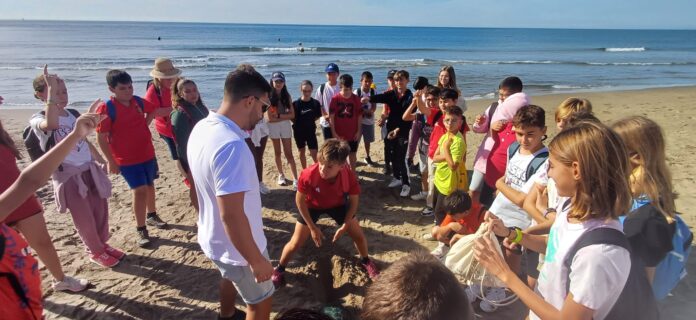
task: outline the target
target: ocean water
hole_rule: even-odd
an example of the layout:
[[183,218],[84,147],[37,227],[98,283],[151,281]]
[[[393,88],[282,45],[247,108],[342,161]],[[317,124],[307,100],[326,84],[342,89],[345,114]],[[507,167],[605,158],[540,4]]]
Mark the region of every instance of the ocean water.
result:
[[696,85],[696,30],[594,30],[389,27],[269,25],[181,23],[17,21],[0,21],[0,92],[8,108],[40,108],[32,92],[31,81],[46,62],[51,70],[66,79],[71,103],[75,107],[84,107],[95,99],[109,97],[104,75],[110,68],[126,69],[134,79],[135,94],[143,94],[155,56],[171,57],[185,76],[196,81],[207,105],[214,108],[220,103],[225,75],[239,63],[250,63],[268,78],[273,71],[284,71],[291,95],[298,97],[300,81],[308,79],[317,84],[325,81],[323,70],[327,63],[336,62],[343,73],[351,74],[358,81],[361,72],[368,70],[374,74],[378,90],[384,89],[386,72],[391,69],[407,69],[413,78],[424,75],[434,82],[440,68],[447,64],[455,66],[458,85],[467,99],[491,98],[500,80],[514,74],[523,79],[526,90],[532,94],[688,85]]

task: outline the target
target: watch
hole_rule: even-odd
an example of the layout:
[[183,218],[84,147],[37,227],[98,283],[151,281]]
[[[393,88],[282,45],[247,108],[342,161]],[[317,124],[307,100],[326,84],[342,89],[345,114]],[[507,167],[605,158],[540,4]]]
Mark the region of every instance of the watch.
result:
[[546,217],[551,213],[555,213],[558,211],[554,208],[547,208],[544,213],[543,216],[544,218],[548,218]]

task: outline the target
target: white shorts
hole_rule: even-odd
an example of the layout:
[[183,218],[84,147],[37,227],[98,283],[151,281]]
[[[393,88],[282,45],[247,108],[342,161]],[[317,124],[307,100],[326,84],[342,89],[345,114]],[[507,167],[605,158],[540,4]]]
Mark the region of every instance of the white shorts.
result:
[[284,121],[268,123],[269,135],[270,139],[290,139],[292,136],[292,125],[290,120],[284,120]]
[[260,143],[263,138],[269,135],[269,129],[267,123],[262,119],[259,123],[258,122],[252,131],[250,137],[255,147],[261,147]]

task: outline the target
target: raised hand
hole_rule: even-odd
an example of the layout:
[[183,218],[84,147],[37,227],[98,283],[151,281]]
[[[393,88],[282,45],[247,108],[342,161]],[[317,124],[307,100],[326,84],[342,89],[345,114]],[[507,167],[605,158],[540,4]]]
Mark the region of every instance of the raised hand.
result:
[[90,134],[96,127],[106,116],[95,113],[97,106],[101,103],[101,99],[97,99],[90,107],[87,113],[82,114],[76,121],[75,127],[72,134],[75,134],[82,138],[83,138]]

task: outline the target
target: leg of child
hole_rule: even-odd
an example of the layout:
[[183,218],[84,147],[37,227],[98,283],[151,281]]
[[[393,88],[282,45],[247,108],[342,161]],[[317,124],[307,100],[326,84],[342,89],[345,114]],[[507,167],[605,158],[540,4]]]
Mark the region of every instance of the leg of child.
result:
[[364,141],[363,140],[364,144],[364,148],[366,153],[366,158],[371,159],[370,154],[370,142]]
[[301,223],[296,222],[294,232],[290,240],[284,247],[281,256],[279,260],[279,265],[285,267],[291,259],[295,252],[304,245],[304,244],[310,236],[310,232],[309,227]]
[[268,297],[268,298],[256,304],[247,304],[247,308],[246,312],[247,314],[246,319],[255,320],[264,320],[269,319],[272,308],[272,297]]
[[266,146],[268,138],[267,136],[260,139],[260,146],[256,147],[255,148],[254,156],[255,160],[255,166],[257,171],[257,175],[259,182],[262,182],[263,174],[263,156]]
[[505,260],[508,265],[509,265],[511,269],[515,274],[519,274],[520,273],[521,265],[521,259],[522,257],[520,253],[509,249],[505,247],[503,247],[503,251]]
[[294,181],[297,181],[298,178],[296,165],[293,154],[292,150],[291,139],[289,138],[283,138],[282,140],[281,138],[283,152],[288,163],[291,169]]
[[16,228],[25,238],[30,247],[35,251],[39,258],[49,271],[56,281],[63,281],[64,277],[65,276],[55,248],[46,227],[45,221],[42,213],[39,213],[17,222],[16,224]]
[[307,166],[306,154],[305,153],[306,148],[302,147],[304,148],[298,148],[299,156],[302,169],[305,169]]
[[393,162],[393,167],[394,177],[402,180],[403,185],[410,185],[408,173],[408,170],[406,166],[406,154],[408,146],[408,141],[404,138],[397,137],[394,141],[394,151],[392,160]]
[[146,189],[147,193],[146,204],[146,208],[148,213],[156,213],[157,209],[156,208],[156,191],[154,185],[154,181],[151,185],[147,185]]
[[356,169],[357,163],[357,153],[355,152],[350,152],[349,155],[349,164],[352,169],[354,173],[357,173]]
[[[96,219],[104,220],[100,208],[92,208],[93,203],[91,193],[97,192],[90,189],[86,198],[82,198],[77,191],[66,189],[65,195],[69,210],[72,216],[74,225],[83,243],[87,249],[87,252],[96,256],[101,255],[105,250],[104,246],[105,242],[102,238],[103,227],[97,223],[102,222]],[[108,233],[108,223],[107,225],[107,235]]]
[[228,318],[234,315],[235,309],[235,303],[237,295],[237,291],[233,283],[229,280],[223,277],[220,282],[219,288],[220,302],[220,309],[219,318]]
[[145,227],[146,212],[147,208],[148,194],[148,185],[144,185],[136,188],[132,189],[133,197],[133,211],[135,218],[137,227]]
[[281,143],[280,139],[273,138],[271,139],[272,143],[274,152],[274,158],[277,170],[279,175],[283,177],[284,177],[283,167],[282,163],[281,154],[282,150],[280,145]]
[[422,130],[420,121],[417,120],[412,122],[412,126],[409,137],[409,142],[407,152],[407,156],[409,160],[409,164],[412,164],[415,153],[417,149],[418,141],[420,139],[421,131]]
[[310,155],[313,161],[313,163],[317,163],[318,161],[317,157],[318,151],[318,149],[309,149]]
[[358,219],[353,218],[345,222],[347,229],[348,234],[354,242],[354,244],[361,258],[368,258],[368,247],[366,238],[363,232],[361,227],[360,227]]

